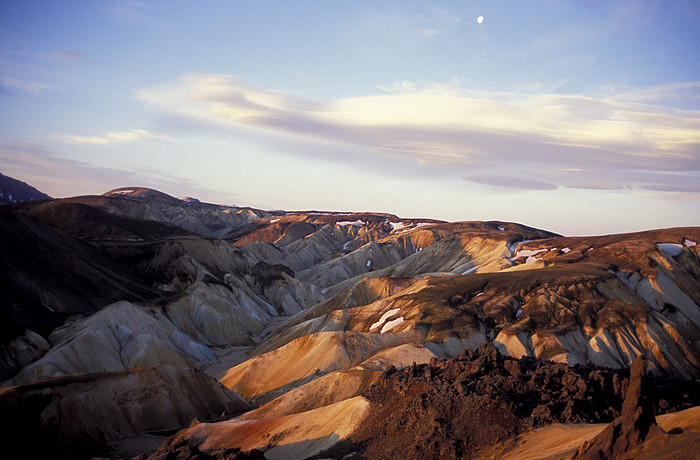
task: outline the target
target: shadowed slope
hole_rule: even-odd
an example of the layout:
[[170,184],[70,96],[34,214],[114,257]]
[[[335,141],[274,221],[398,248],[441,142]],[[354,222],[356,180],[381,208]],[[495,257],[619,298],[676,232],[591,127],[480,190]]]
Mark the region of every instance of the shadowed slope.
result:
[[172,430],[184,427],[195,417],[205,420],[217,419],[223,413],[234,415],[248,409],[248,404],[235,394],[223,387],[213,379],[193,369],[184,369],[171,366],[162,366],[129,371],[75,375],[45,380],[28,385],[0,389],[0,411],[9,421],[0,435],[4,445],[13,444],[30,450],[33,456],[44,456],[52,458],[72,458],[103,453],[107,442],[146,432]]
[[146,285],[91,246],[24,215],[0,210],[0,282],[3,292],[0,308],[2,335],[3,341],[27,328],[46,333],[61,322],[65,315],[90,311],[120,299],[137,300],[157,297],[159,293]]

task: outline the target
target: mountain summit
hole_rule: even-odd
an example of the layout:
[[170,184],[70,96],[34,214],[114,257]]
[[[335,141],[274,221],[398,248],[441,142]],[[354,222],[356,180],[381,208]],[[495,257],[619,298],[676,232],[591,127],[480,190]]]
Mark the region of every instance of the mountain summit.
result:
[[17,203],[34,200],[46,199],[50,199],[50,196],[23,182],[8,176],[0,174],[0,205],[5,204]]

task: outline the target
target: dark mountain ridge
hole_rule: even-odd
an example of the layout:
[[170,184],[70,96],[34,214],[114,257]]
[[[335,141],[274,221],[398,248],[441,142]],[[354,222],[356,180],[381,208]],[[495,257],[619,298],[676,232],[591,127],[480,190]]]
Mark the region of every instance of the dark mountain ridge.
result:
[[28,184],[0,173],[0,205],[7,204],[18,203],[35,200],[46,199],[50,199],[51,197]]

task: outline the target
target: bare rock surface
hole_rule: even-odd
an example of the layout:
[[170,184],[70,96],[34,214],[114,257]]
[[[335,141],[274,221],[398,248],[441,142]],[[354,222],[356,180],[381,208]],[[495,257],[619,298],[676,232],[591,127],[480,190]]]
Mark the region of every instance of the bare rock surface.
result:
[[662,451],[668,451],[668,444],[674,444],[674,434],[668,434],[657,425],[647,380],[647,363],[645,358],[639,356],[632,364],[630,371],[630,383],[623,403],[621,415],[611,423],[599,434],[591,440],[584,443],[571,455],[571,459],[594,460],[629,457],[639,458],[647,455],[652,451],[656,451],[663,447]]
[[302,413],[258,420],[242,420],[236,419],[215,423],[196,423],[174,435],[150,458],[154,460],[166,459],[181,452],[184,445],[189,449],[184,458],[198,458],[192,452],[202,453],[202,458],[215,458],[228,449],[238,449],[242,451],[264,450],[265,459],[301,459],[315,455],[349,436],[367,413],[370,404],[361,395],[340,402]]
[[[610,421],[631,410],[631,403],[623,407],[624,396],[637,393],[637,384],[630,384],[629,372],[579,366],[575,367],[525,357],[519,360],[503,356],[492,346],[482,346],[475,353],[467,350],[453,359],[436,359],[425,365],[410,366],[402,370],[387,371],[378,383],[362,393],[372,404],[369,414],[350,437],[318,457],[340,458],[351,454],[363,458],[467,458],[475,456],[482,450],[496,444],[507,442],[515,435],[555,423],[598,423]],[[673,380],[656,377],[650,381],[647,407],[637,415],[646,418],[655,411],[685,409],[698,403],[698,382]]]

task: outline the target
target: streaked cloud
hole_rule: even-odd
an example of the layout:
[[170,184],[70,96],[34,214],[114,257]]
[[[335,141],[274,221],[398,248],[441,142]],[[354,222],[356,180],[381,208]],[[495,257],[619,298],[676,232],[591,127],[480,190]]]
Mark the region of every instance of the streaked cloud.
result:
[[136,0],[116,0],[109,3],[108,8],[108,12],[110,16],[118,20],[133,23],[139,23],[150,19],[152,12],[152,5],[147,2]]
[[126,170],[95,165],[81,161],[71,160],[47,150],[40,146],[17,143],[0,143],[0,163],[2,167],[2,173],[40,187],[41,191],[55,197],[63,197],[90,194],[100,194],[118,187],[134,185],[149,187],[176,194],[184,190],[194,194],[211,194],[210,190],[194,181],[185,178],[171,176],[162,170],[151,170],[147,168],[136,170]]
[[342,33],[344,40],[351,50],[360,55],[368,55],[373,56],[386,55],[396,50],[415,51],[423,49],[428,42],[454,29],[463,20],[443,6],[426,6],[422,8],[412,8],[402,5],[389,9],[373,8],[365,9],[355,20],[350,20],[348,25]]
[[499,187],[511,188],[529,190],[554,190],[558,188],[557,185],[543,181],[538,180],[525,177],[517,177],[497,175],[477,175],[465,177],[465,180],[477,183]]
[[[688,191],[688,185],[676,186],[678,173],[683,173],[700,183],[700,112],[666,107],[624,97],[475,91],[464,89],[455,84],[439,84],[399,82],[380,94],[329,101],[314,101],[251,85],[236,77],[228,75],[191,74],[173,83],[138,91],[138,97],[168,117],[191,121],[194,126],[272,134],[306,146],[305,154],[372,167],[367,161],[366,151],[377,157],[390,156],[397,159],[397,172],[406,167],[431,169],[459,175],[470,181],[498,185],[501,177],[508,179],[499,185],[510,188],[545,190],[564,187],[617,190],[632,187],[650,190]],[[697,85],[681,84],[664,86],[663,93],[678,98]],[[648,94],[654,94],[654,88],[647,88]]]
[[44,83],[37,81],[28,79],[18,78],[6,78],[2,80],[5,87],[17,89],[28,92],[33,94],[38,95],[47,90],[52,88],[50,86]]
[[109,132],[99,136],[87,136],[71,135],[61,136],[60,140],[67,143],[77,145],[105,145],[114,144],[133,143],[145,141],[174,141],[173,137],[167,135],[156,133],[147,130],[137,129],[136,130],[121,132]]
[[86,59],[81,52],[73,50],[63,50],[56,53],[56,57],[60,60],[65,61],[80,61]]
[[[579,21],[564,23],[542,35],[534,42],[533,49],[539,51],[551,51],[569,48],[588,42],[607,39],[612,35],[620,33],[643,26],[654,18],[656,9],[660,8],[658,2],[641,0],[634,2],[627,3],[615,2],[602,2],[597,5],[587,5],[585,1],[576,6],[580,9]],[[599,11],[595,12],[596,21],[591,21],[587,16],[587,9],[592,7]]]

